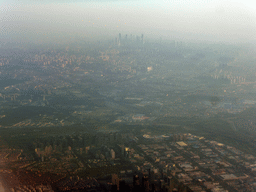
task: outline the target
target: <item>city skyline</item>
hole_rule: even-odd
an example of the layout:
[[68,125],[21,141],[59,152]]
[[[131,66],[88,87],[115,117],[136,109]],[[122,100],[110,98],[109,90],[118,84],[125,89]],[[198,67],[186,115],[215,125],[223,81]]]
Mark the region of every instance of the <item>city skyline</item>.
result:
[[71,2],[61,1],[53,1],[35,2],[27,1],[21,2],[14,0],[12,1],[2,1],[1,11],[2,25],[1,33],[3,38],[16,40],[20,37],[27,41],[34,41],[37,39],[48,41],[58,38],[64,40],[68,37],[71,38],[90,38],[95,39],[110,36],[114,33],[143,33],[150,37],[176,38],[185,40],[221,42],[255,42],[256,26],[255,2],[248,0],[242,2],[238,1],[154,1],[90,1],[86,2],[76,1]]

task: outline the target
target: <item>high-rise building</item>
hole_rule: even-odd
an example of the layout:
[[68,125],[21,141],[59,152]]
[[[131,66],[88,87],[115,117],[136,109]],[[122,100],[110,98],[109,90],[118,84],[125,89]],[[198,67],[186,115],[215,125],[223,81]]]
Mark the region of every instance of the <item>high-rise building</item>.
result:
[[119,178],[117,174],[112,174],[112,185],[116,185],[117,190],[119,190]]
[[137,186],[135,185],[139,186],[140,184],[140,180],[138,175],[133,175],[133,186]]
[[121,35],[121,33],[119,33],[118,44],[118,46],[120,46],[122,42]]
[[140,179],[138,175],[134,175],[133,178],[133,190],[131,191],[136,192],[140,192],[141,190],[140,183]]
[[151,177],[151,169],[149,167],[148,172],[148,176],[150,182],[152,178]]
[[112,149],[111,148],[110,155],[111,153],[111,158],[114,159],[115,159],[115,151]]
[[124,192],[127,191],[126,184],[124,180],[120,180],[119,183],[119,190],[120,192]]
[[139,44],[140,42],[140,37],[138,36],[136,36],[136,43]]
[[117,185],[112,185],[111,188],[111,192],[117,192],[118,190],[117,189]]
[[125,158],[129,158],[130,156],[130,149],[127,147],[125,147],[124,150],[124,156]]
[[150,190],[149,185],[149,180],[148,176],[143,176],[142,181],[142,191],[147,192],[151,191]]

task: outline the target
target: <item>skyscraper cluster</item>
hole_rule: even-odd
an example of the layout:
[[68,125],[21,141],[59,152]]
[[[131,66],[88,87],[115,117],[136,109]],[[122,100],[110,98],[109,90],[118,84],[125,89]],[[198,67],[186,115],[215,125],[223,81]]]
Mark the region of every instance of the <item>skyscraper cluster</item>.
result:
[[135,36],[131,34],[128,38],[128,34],[124,35],[124,38],[120,32],[118,36],[118,37],[115,38],[115,44],[119,46],[124,45],[132,44],[137,45],[143,45],[145,43],[144,40],[144,36],[142,33],[141,36],[135,35],[137,36]]

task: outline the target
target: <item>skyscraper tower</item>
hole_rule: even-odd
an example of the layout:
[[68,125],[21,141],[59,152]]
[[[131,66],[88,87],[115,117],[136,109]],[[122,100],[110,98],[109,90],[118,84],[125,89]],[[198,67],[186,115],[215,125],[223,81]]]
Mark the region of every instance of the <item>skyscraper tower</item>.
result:
[[120,46],[121,46],[121,40],[122,42],[121,37],[121,33],[119,33],[119,35],[117,45]]
[[136,36],[136,42],[138,46],[140,44],[140,40],[139,36]]
[[119,189],[119,179],[117,174],[112,174],[112,185],[117,186],[113,188],[116,188],[118,191]]
[[122,40],[121,39],[121,33],[119,33],[119,38],[120,44]]
[[122,191],[123,192],[127,191],[126,188],[127,190],[126,186],[126,182],[124,180],[120,180],[119,183],[119,191],[121,192]]
[[141,192],[140,181],[140,179],[138,175],[134,175],[133,178],[133,190],[131,191],[136,192]]
[[141,38],[141,43],[143,46],[144,42],[144,35],[142,33]]
[[142,181],[142,191],[145,192],[149,192],[150,191],[149,186],[149,180],[148,176],[143,176]]
[[138,175],[133,175],[133,186],[140,186],[140,179]]

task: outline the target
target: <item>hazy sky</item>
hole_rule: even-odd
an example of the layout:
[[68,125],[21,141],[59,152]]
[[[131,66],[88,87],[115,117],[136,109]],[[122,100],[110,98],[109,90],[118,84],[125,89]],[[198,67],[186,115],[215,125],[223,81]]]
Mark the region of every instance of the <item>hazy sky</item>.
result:
[[63,0],[6,0],[0,1],[0,34],[4,37],[11,37],[27,39],[34,37],[41,39],[49,38],[51,39],[63,37],[68,38],[87,37],[97,37],[101,35],[116,35],[120,32],[123,33],[139,35],[144,33],[146,37],[158,37],[174,39],[191,39],[221,41],[247,42],[256,40],[256,0],[95,0],[80,1],[76,0],[71,1]]

